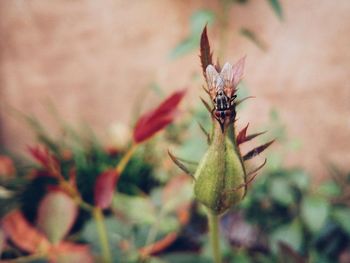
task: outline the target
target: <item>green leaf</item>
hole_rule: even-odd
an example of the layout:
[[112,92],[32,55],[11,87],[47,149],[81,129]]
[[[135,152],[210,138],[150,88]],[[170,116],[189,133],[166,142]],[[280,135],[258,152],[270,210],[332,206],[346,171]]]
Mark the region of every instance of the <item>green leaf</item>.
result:
[[38,211],[38,215],[37,224],[40,229],[45,233],[51,243],[56,244],[60,242],[70,230],[72,226],[75,221],[77,214],[77,208],[75,202],[66,194],[62,192],[54,191],[56,192],[49,192],[44,198],[41,202]]
[[324,195],[329,198],[338,196],[341,194],[341,190],[338,184],[334,181],[326,181],[319,186],[317,190],[321,195]]
[[176,152],[177,156],[181,156],[181,158],[193,161],[198,161],[203,156],[207,149],[204,138],[200,133],[199,135],[199,128],[198,131],[193,133],[181,146]]
[[[121,259],[122,253],[119,248],[118,244],[123,240],[128,240],[132,235],[130,226],[120,221],[114,217],[105,217],[105,221],[104,221],[106,229],[108,239],[110,246],[112,248],[112,254],[113,258]],[[101,250],[102,250],[96,224],[94,220],[92,219],[86,223],[83,228],[81,238],[82,236],[83,240],[89,243],[93,251],[97,254],[101,254]]]
[[192,35],[194,35],[199,38],[200,34],[201,34],[203,29],[206,24],[211,24],[214,20],[215,16],[213,12],[210,10],[204,9],[196,11],[191,17],[190,20],[191,25],[190,26]]
[[234,256],[233,254],[230,258],[231,261],[230,262],[248,263],[252,262],[251,261],[251,260],[247,252],[248,251],[242,250],[237,250],[239,251],[235,251]]
[[302,147],[302,141],[299,139],[291,139],[290,141],[286,143],[286,148],[289,150],[293,151],[297,151],[301,149]]
[[188,36],[182,41],[171,51],[170,56],[171,59],[174,59],[186,54],[198,48],[200,39],[200,35],[203,29],[206,24],[211,24],[214,20],[214,14],[212,11],[208,10],[199,10],[192,15],[190,19],[190,35]]
[[302,228],[300,222],[301,221],[295,220],[290,224],[281,226],[274,231],[270,236],[271,247],[274,252],[276,253],[278,249],[278,243],[281,241],[287,244],[292,248],[297,251],[301,248],[302,240],[303,242]]
[[333,217],[341,226],[350,236],[350,208],[347,208],[343,207],[345,208],[336,208],[333,212]]
[[170,56],[171,59],[175,59],[188,53],[197,48],[199,39],[198,41],[195,37],[190,37],[192,38],[187,38],[181,42],[171,51]]
[[267,51],[267,45],[257,36],[255,32],[254,32],[249,29],[245,28],[241,28],[240,30],[240,34],[249,40],[253,43],[259,48],[263,51]]
[[181,252],[183,253],[177,252],[179,253],[171,253],[164,256],[161,258],[166,261],[164,262],[173,263],[194,263],[192,262],[201,263],[210,263],[211,261],[205,258],[204,258],[197,254],[193,253],[187,253]]
[[288,182],[288,181],[282,178],[276,178],[271,182],[270,187],[270,194],[272,198],[273,199],[277,202],[283,205],[287,206],[293,202],[294,200],[293,192],[291,187]]
[[307,196],[302,200],[301,207],[301,216],[306,225],[311,232],[316,232],[320,230],[324,225],[326,221],[329,214],[330,207],[328,201],[323,198],[315,196]]
[[168,261],[166,261],[160,258],[156,257],[151,257],[146,261],[149,263],[168,263]]
[[164,234],[166,234],[171,232],[175,232],[179,230],[180,228],[180,224],[178,218],[174,215],[168,215],[161,217],[161,220],[159,221],[157,226],[159,231],[159,235],[161,236]]
[[280,153],[276,152],[269,152],[267,155],[268,162],[267,163],[267,169],[271,171],[273,171],[281,169],[283,161],[283,157]]
[[269,3],[273,10],[280,20],[283,20],[283,12],[282,7],[279,0],[268,0]]
[[301,190],[305,190],[308,188],[310,181],[310,179],[308,175],[303,170],[297,169],[298,170],[291,171],[288,175],[289,181],[299,189]]
[[146,197],[136,196],[131,196],[119,193],[118,193],[113,197],[112,207],[117,210],[123,212],[124,215],[131,223],[144,224],[150,225],[156,222],[156,215],[157,213],[155,208],[150,199]]
[[162,207],[162,213],[165,214],[173,213],[174,212],[185,203],[190,203],[193,197],[193,186],[191,181],[189,180],[188,180],[183,182],[174,186],[180,186],[181,187],[175,188],[173,187],[171,190],[168,186],[167,190],[172,192],[171,193],[170,195],[169,193],[167,198],[163,198]]

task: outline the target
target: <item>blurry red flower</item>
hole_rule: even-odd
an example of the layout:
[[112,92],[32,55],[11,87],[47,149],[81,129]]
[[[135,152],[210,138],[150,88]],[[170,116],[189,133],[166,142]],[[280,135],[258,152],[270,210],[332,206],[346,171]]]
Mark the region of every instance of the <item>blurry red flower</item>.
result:
[[113,168],[102,173],[98,176],[95,184],[94,193],[94,202],[96,206],[102,209],[108,208],[111,204],[117,181],[119,177],[119,175]]
[[157,132],[164,128],[173,121],[175,117],[178,104],[180,103],[185,94],[186,90],[181,90],[175,92],[165,100],[156,108],[151,111],[146,113],[140,117],[135,126],[133,135],[135,143],[140,143],[153,136]]

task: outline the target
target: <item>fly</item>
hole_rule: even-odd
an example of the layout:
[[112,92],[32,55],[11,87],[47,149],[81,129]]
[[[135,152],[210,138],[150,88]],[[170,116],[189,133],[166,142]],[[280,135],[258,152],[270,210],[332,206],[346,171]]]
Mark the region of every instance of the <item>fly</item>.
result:
[[208,86],[208,90],[211,98],[213,100],[214,106],[212,113],[214,117],[219,123],[223,132],[224,129],[224,125],[227,119],[234,120],[236,115],[234,99],[237,97],[234,93],[235,93],[235,88],[233,84],[233,68],[231,64],[227,63],[226,62],[219,74],[213,65],[208,65],[206,69],[206,78]]

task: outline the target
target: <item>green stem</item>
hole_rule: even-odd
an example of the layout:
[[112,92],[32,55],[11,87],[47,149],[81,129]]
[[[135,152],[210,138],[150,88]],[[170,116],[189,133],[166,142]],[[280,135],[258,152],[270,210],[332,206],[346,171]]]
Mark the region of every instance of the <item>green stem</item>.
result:
[[208,212],[208,222],[209,226],[210,240],[212,249],[213,257],[215,263],[220,263],[222,262],[220,250],[220,242],[219,235],[220,237],[219,230],[219,216],[214,214],[209,211]]
[[120,175],[122,173],[126,166],[129,161],[130,160],[138,145],[138,144],[133,143],[131,147],[125,154],[121,160],[118,164],[115,169],[118,174]]
[[111,263],[112,259],[108,240],[106,229],[104,222],[104,216],[101,209],[97,207],[95,207],[93,211],[93,215],[97,226],[97,229],[100,241],[100,246],[101,244],[103,262],[106,263]]

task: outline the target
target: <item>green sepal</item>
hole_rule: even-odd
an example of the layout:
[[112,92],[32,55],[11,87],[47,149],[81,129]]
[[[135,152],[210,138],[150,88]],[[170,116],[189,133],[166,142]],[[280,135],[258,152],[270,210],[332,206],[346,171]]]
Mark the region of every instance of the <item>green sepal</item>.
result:
[[[196,200],[203,204],[205,206],[214,214],[218,215],[224,213],[233,206],[240,202],[245,194],[246,188],[240,186],[245,183],[245,171],[239,153],[232,140],[232,135],[228,136],[228,132],[235,132],[231,129],[225,129],[225,132],[223,133],[218,122],[215,122],[214,132],[212,141],[206,153],[200,162],[195,175],[194,192]],[[237,189],[236,191],[232,191],[232,189]]]

